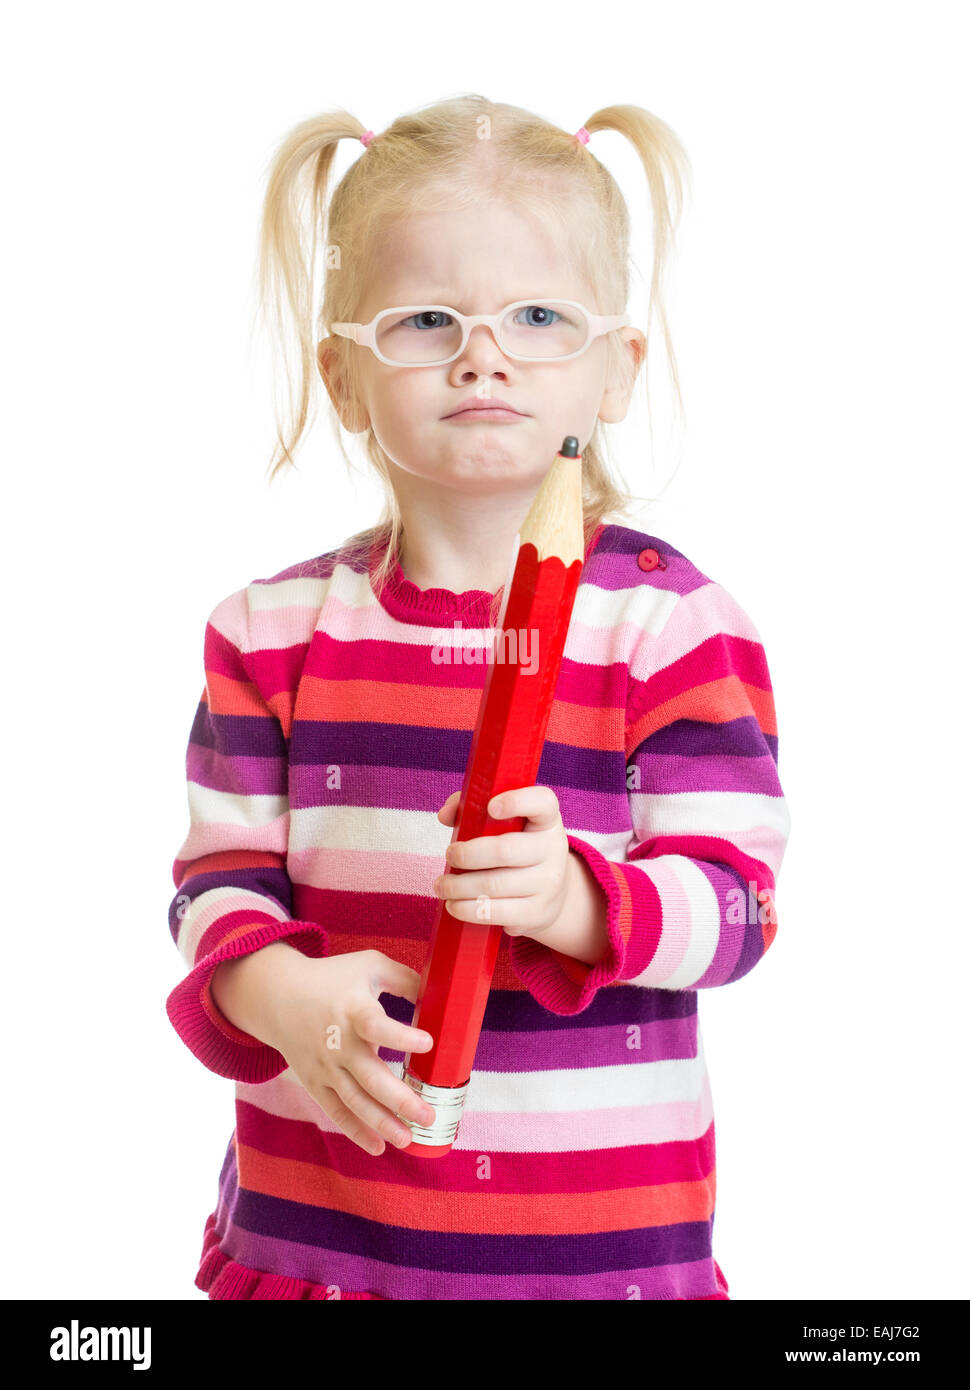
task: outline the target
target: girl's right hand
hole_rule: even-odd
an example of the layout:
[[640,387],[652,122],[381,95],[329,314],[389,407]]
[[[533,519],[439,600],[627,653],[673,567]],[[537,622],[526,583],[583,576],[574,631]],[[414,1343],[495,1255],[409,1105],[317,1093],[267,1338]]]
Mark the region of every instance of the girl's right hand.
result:
[[264,1040],[281,1052],[297,1079],[339,1129],[366,1151],[378,1156],[385,1150],[384,1138],[403,1148],[412,1141],[412,1133],[397,1114],[426,1125],[434,1120],[434,1111],[405,1082],[394,1075],[376,1050],[381,1046],[405,1052],[426,1052],[434,1045],[430,1034],[389,1018],[377,998],[385,991],[416,1002],[420,973],[374,949],[312,959],[287,946],[286,969],[274,977],[272,993],[265,1001],[267,1016]]

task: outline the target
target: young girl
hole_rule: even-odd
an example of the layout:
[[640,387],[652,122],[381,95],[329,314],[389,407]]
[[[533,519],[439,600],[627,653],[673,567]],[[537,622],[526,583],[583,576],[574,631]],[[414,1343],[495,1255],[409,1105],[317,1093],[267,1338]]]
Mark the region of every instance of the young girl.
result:
[[[688,165],[673,131],[637,106],[603,108],[574,136],[520,109],[468,95],[401,118],[376,137],[343,111],[302,122],[279,148],[267,187],[261,246],[262,295],[296,326],[303,372],[294,421],[273,465],[291,462],[318,369],[343,427],[362,434],[389,501],[378,526],[224,598],[205,626],[205,684],[187,748],[190,829],[175,861],[170,926],[190,970],[167,1000],[170,1021],[205,1067],[235,1081],[236,1118],[194,1283],[214,1299],[728,1299],[728,1285],[713,1255],[715,1133],[696,991],[738,980],[760,960],[776,934],[772,896],[790,825],[777,773],[776,714],[759,633],[732,597],[665,541],[612,520],[630,499],[614,486],[601,456],[600,423],[623,420],[648,340],[627,318],[629,216],[615,181],[587,146],[591,131],[622,131],[642,158],[654,209],[653,309]],[[494,815],[527,817],[525,830],[453,845],[446,857],[516,533],[565,435],[577,436],[583,456],[586,553],[536,785],[505,792]],[[504,932],[457,1140],[444,1158],[400,1153],[433,1112],[402,1080],[404,1055],[433,1045],[410,1021],[440,894],[457,920],[480,920],[480,895]],[[337,142],[347,136],[366,146],[326,203]],[[318,316],[312,283],[320,245],[326,273]]]

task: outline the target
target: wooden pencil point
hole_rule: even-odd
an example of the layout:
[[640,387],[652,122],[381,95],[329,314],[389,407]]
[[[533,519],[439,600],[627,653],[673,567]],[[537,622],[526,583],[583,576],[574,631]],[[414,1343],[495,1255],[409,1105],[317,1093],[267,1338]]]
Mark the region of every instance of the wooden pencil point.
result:
[[577,559],[583,562],[585,547],[583,528],[582,485],[582,457],[570,458],[557,454],[532,503],[520,530],[520,544],[531,542],[535,547],[540,561],[551,556],[558,556],[567,567]]

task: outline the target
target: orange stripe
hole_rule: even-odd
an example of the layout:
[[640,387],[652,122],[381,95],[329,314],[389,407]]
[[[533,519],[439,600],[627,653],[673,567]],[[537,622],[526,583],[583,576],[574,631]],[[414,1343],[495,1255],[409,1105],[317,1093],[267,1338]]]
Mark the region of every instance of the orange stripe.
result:
[[[472,730],[476,723],[482,692],[474,688],[431,689],[425,686],[405,683],[323,679],[306,675],[302,680],[299,713],[301,719],[323,719],[400,724],[451,730]],[[610,749],[620,747],[623,730],[623,712],[614,708],[594,708],[557,700],[553,705],[546,735],[547,740],[590,749]]]
[[292,724],[295,701],[295,693],[288,690],[281,690],[272,695],[266,702],[269,708],[279,721],[284,735],[287,739],[291,736]]
[[777,735],[777,727],[775,706],[772,692],[764,690],[756,686],[745,685],[745,690],[748,696],[762,732],[766,734]]
[[[586,1234],[709,1220],[714,1209],[715,1174],[693,1182],[669,1183],[595,1192],[540,1194],[489,1193],[486,1179],[481,1192],[415,1188],[405,1184],[347,1178],[326,1166],[262,1153],[249,1145],[238,1145],[239,1187],[315,1207],[326,1208],[386,1225],[392,1212],[394,1226],[426,1231],[502,1235],[553,1235]],[[434,1162],[417,1158],[414,1163]]]
[[208,703],[212,713],[230,715],[260,716],[269,719],[266,705],[254,684],[250,682],[236,681],[217,672],[207,670]]
[[559,700],[554,700],[546,733],[546,740],[569,745],[573,747],[600,750],[619,749],[622,745],[624,726],[624,712],[613,707],[589,707]]
[[754,714],[763,733],[774,735],[777,731],[774,705],[771,693],[743,682],[734,674],[687,690],[645,712],[627,730],[627,753],[631,752],[654,732],[680,719],[686,719],[717,724]]
[[301,720],[323,719],[352,722],[392,723],[444,729],[465,730],[474,728],[482,693],[479,689],[457,687],[451,688],[430,688],[424,685],[366,680],[334,680],[304,675],[301,681],[299,716]]

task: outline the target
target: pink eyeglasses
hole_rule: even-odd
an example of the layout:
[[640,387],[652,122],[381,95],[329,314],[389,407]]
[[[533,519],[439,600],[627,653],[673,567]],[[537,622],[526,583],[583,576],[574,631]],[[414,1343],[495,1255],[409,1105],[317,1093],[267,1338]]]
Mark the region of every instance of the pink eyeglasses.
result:
[[447,305],[407,305],[382,310],[367,324],[333,322],[331,332],[370,348],[382,363],[398,366],[441,365],[456,359],[464,350],[472,328],[480,324],[488,326],[504,354],[517,360],[558,361],[574,357],[585,351],[595,338],[631,322],[629,315],[594,315],[574,301],[546,300],[517,300],[495,315],[464,315]]

